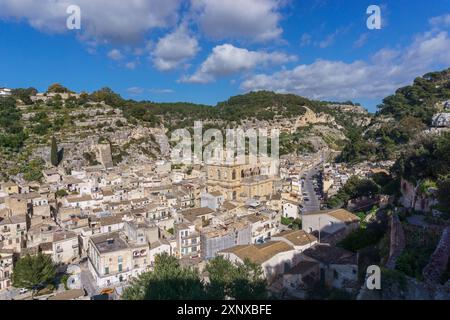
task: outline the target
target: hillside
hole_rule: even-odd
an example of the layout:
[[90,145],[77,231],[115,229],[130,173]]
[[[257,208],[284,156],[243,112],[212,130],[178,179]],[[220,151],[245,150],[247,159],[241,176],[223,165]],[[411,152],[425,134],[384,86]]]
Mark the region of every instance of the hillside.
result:
[[412,85],[398,89],[395,94],[385,98],[378,107],[378,111],[370,124],[364,128],[354,130],[340,158],[343,162],[359,162],[367,160],[372,161],[392,159],[397,159],[405,145],[418,138],[419,134],[439,130],[433,122],[433,116],[444,111],[444,102],[450,99],[450,68],[439,72],[429,73],[415,79]]
[[20,173],[25,174],[29,177],[36,177],[45,164],[41,159],[48,161],[50,141],[53,136],[57,139],[59,147],[64,150],[63,164],[68,168],[97,164],[98,143],[110,143],[114,163],[144,161],[161,157],[161,153],[167,154],[167,150],[160,150],[162,137],[179,128],[193,128],[194,121],[203,120],[203,129],[216,128],[222,130],[239,126],[245,129],[274,128],[281,130],[281,153],[315,152],[323,148],[341,149],[355,124],[359,127],[369,122],[372,116],[362,108],[349,102],[344,104],[316,101],[290,94],[278,94],[266,91],[256,92],[236,96],[212,106],[180,102],[174,103],[157,103],[149,101],[126,100],[108,88],[103,88],[90,94],[84,92],[77,94],[59,84],[54,84],[43,94],[32,88],[14,89],[12,97],[1,99],[0,122],[2,126],[0,137],[2,176],[6,177]]

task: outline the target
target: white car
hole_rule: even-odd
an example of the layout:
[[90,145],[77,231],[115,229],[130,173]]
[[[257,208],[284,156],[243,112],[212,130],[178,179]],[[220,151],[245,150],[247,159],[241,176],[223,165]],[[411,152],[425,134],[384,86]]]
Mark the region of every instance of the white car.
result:
[[19,294],[23,294],[28,292],[29,290],[25,288],[21,288],[19,291]]

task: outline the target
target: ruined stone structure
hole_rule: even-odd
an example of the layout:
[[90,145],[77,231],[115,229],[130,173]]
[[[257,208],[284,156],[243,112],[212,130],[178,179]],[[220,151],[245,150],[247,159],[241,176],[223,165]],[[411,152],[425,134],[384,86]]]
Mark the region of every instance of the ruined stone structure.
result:
[[430,282],[435,283],[440,281],[442,275],[446,270],[450,255],[450,227],[447,227],[443,232],[440,240],[434,252],[431,257],[430,261],[427,265],[423,270],[423,275],[426,281]]
[[395,268],[397,258],[398,258],[404,249],[406,244],[404,232],[400,221],[398,215],[394,213],[391,218],[390,225],[390,251],[388,260],[385,266],[386,268],[393,269]]

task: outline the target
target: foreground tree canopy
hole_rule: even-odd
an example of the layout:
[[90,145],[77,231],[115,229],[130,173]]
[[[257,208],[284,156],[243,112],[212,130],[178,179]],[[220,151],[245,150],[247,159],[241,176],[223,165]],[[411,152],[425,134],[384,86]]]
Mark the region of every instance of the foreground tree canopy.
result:
[[39,255],[33,256],[28,255],[18,260],[14,268],[12,276],[13,283],[14,287],[31,289],[35,289],[39,286],[43,286],[48,284],[52,282],[55,277],[56,273],[56,268],[50,257],[41,253],[37,254]]
[[193,268],[182,267],[175,257],[163,254],[156,257],[154,271],[144,273],[134,280],[129,287],[125,289],[122,298],[125,300],[184,300],[207,299],[223,299],[227,298],[242,299],[262,299],[267,298],[266,282],[262,277],[262,271],[260,266],[249,261],[235,265],[222,257],[216,257],[209,262],[206,268],[210,281],[206,283],[201,280],[198,270]]

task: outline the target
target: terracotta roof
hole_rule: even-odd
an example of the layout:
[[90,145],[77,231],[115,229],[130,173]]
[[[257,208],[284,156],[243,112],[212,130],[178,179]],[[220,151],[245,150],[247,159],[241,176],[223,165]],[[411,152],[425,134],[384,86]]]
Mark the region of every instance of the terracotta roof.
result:
[[261,264],[270,259],[276,255],[280,253],[288,251],[293,250],[293,247],[282,241],[270,241],[263,244],[257,245],[240,245],[232,247],[220,252],[232,253],[239,257],[242,261],[247,258],[256,263]]
[[236,208],[238,206],[228,201],[226,201],[222,204],[221,208],[227,210],[232,210]]
[[303,274],[307,272],[311,269],[319,265],[319,263],[314,261],[302,261],[292,268],[287,272],[284,274]]
[[357,216],[346,210],[342,209],[338,209],[328,213],[328,215],[329,215],[341,221],[346,222],[357,222],[360,220]]
[[323,244],[318,244],[304,251],[303,250],[303,254],[320,262],[328,264],[350,264],[357,265],[357,258],[356,254],[350,251],[346,250],[342,248],[331,246]]
[[85,296],[85,291],[82,289],[71,289],[73,290],[68,290],[61,293],[59,293],[47,299],[50,300],[71,300],[79,298]]
[[65,231],[61,232],[58,232],[54,233],[53,243],[54,242],[56,242],[64,240],[72,239],[77,237],[77,236],[74,232],[70,232]]
[[318,240],[317,239],[314,235],[313,235],[306,232],[302,230],[288,230],[272,236],[275,237],[273,238],[280,237],[284,238],[296,246],[303,246],[311,243]]
[[350,212],[344,209],[332,209],[330,210],[325,210],[317,211],[309,213],[304,213],[304,215],[314,215],[325,214],[333,217],[343,222],[356,222],[360,220],[357,216]]
[[122,216],[120,215],[114,215],[116,216],[111,216],[101,217],[99,220],[101,225],[104,226],[112,225],[121,223],[122,221]]
[[186,210],[182,212],[183,215],[196,216],[200,216],[209,214],[214,213],[214,210],[211,209],[207,207],[204,207],[200,208],[195,208]]

